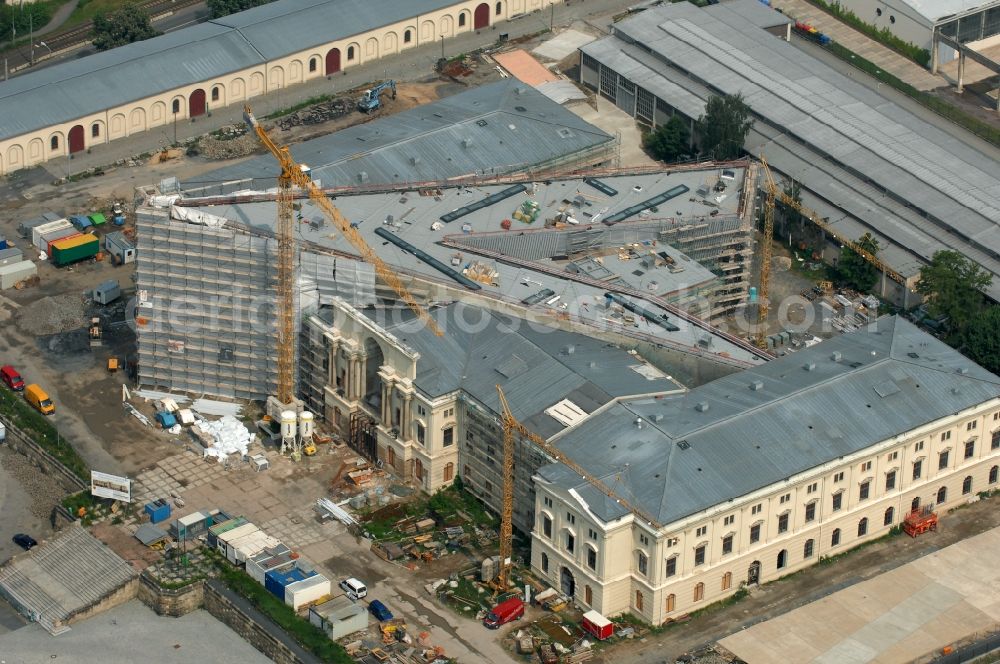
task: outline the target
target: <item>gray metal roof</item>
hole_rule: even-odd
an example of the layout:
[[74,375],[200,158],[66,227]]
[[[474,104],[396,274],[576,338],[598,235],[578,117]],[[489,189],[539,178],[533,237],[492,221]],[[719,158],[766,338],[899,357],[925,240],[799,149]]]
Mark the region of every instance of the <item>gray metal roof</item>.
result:
[[[741,93],[757,115],[759,134],[772,134],[765,145],[746,143],[749,151],[770,153],[773,144],[811,160],[815,154],[830,171],[801,182],[814,191],[847,182],[845,196],[871,197],[877,205],[852,213],[920,258],[928,259],[926,242],[905,244],[910,239],[886,226],[882,209],[903,210],[893,221],[934,239],[934,249],[955,248],[974,259],[995,275],[992,297],[1000,297],[1000,174],[993,159],[922,120],[785,41],[760,34],[735,7],[757,2],[746,0],[700,9],[684,2],[652,9],[614,26],[625,57],[637,50],[632,41],[652,50],[653,56],[645,59],[646,71],[633,70],[633,81],[640,85],[666,78],[704,99],[710,92]],[[779,157],[770,161],[776,169],[799,179],[799,174]],[[583,52],[598,58],[608,45],[582,47]]]
[[[505,174],[613,143],[614,138],[527,85],[511,79],[482,86],[366,124],[357,125],[289,147],[298,162],[310,165],[313,178],[328,186],[352,184],[382,184],[440,180],[472,175]],[[247,188],[265,189],[276,185],[275,161],[269,154],[234,165],[229,165],[184,183],[181,188],[195,194],[202,187],[206,195]],[[233,182],[223,190],[212,183]],[[274,139],[281,141],[281,131],[273,131]],[[364,183],[358,176],[367,174]]]
[[18,76],[0,83],[0,140],[50,126],[68,122],[134,101],[227,74],[410,18],[454,4],[450,0],[280,0],[266,5],[153,38]]
[[[406,312],[390,311],[392,320],[381,320],[386,310],[363,310],[366,314],[394,335],[399,341],[420,354],[417,364],[416,387],[432,398],[461,389],[496,413],[500,411],[496,385],[502,386],[514,414],[520,420],[538,423],[537,416],[566,397],[575,402],[574,394],[584,394],[589,402],[576,404],[589,412],[616,397],[677,391],[683,389],[678,383],[623,349],[598,339],[494,313],[478,307],[459,303],[436,309],[432,314],[446,335],[437,338],[425,325],[412,325],[413,316]],[[544,415],[549,424],[538,433],[549,436],[563,428],[554,418]]]
[[[585,469],[608,481],[620,496],[641,506],[664,525],[752,492],[909,431],[1000,396],[1000,379],[900,317],[879,318],[875,329],[846,334],[766,364],[710,382],[680,396],[634,400],[615,405],[552,441]],[[542,477],[566,488],[575,488],[602,519],[612,520],[626,513],[565,467],[555,463],[539,470]]]
[[933,24],[939,21],[945,20],[957,15],[965,15],[975,12],[984,11],[991,8],[1000,6],[1000,0],[899,0],[900,5],[908,7]]

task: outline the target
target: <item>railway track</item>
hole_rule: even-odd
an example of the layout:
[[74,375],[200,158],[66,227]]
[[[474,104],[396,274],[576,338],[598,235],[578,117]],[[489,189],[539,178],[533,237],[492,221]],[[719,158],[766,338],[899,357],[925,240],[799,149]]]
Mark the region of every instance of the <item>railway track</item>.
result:
[[[91,42],[93,26],[93,22],[87,22],[76,27],[36,38],[33,60],[35,64],[63,53],[83,47]],[[140,7],[146,10],[152,19],[192,6],[200,4],[205,0],[148,0],[140,3]],[[23,43],[3,53],[7,63],[7,72],[13,73],[29,69],[32,65],[32,52],[30,44]],[[40,45],[43,41],[45,46]]]

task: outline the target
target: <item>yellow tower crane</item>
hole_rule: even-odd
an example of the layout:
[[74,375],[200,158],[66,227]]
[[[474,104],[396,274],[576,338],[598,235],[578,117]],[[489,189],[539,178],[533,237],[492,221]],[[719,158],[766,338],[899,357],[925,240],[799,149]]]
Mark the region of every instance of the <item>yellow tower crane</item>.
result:
[[652,527],[658,529],[663,525],[646,512],[622,498],[602,481],[585,470],[562,452],[530,430],[515,418],[501,387],[496,385],[501,409],[500,417],[503,430],[503,502],[501,514],[500,538],[500,570],[497,588],[502,591],[506,591],[509,584],[510,568],[512,552],[512,519],[514,492],[514,463],[515,435],[528,440],[555,461],[561,463],[588,482],[600,492],[609,497]]
[[255,117],[250,106],[244,107],[244,119],[260,141],[279,162],[281,170],[278,180],[278,222],[277,235],[279,251],[278,288],[279,332],[278,367],[278,397],[284,405],[292,402],[293,394],[294,330],[294,267],[293,188],[298,188],[307,193],[310,198],[334,224],[365,261],[373,265],[379,278],[390,287],[409,308],[438,336],[444,335],[432,317],[415,299],[393,270],[382,261],[357,230],[312,180],[307,171],[292,158],[287,146],[278,146]]

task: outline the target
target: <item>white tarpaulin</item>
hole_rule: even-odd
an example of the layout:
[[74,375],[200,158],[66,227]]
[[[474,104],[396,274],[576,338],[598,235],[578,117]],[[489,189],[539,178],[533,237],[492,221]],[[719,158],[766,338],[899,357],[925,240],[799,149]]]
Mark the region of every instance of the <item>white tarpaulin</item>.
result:
[[203,457],[216,457],[221,462],[227,457],[232,454],[238,453],[246,456],[248,448],[255,440],[255,434],[251,434],[244,424],[232,416],[227,415],[218,420],[213,421],[197,420],[193,426],[208,434],[213,441],[212,445],[203,451]]
[[186,221],[207,226],[221,228],[228,222],[226,218],[200,211],[196,209],[176,206],[171,206],[171,219]]

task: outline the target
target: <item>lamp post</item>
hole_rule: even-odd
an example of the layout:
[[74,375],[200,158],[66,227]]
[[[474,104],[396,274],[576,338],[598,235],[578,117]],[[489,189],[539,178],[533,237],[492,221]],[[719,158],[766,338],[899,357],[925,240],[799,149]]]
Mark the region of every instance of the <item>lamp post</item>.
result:
[[40,41],[38,45],[46,48],[47,49],[49,54],[51,55],[52,53],[52,49],[47,45],[45,41]]

